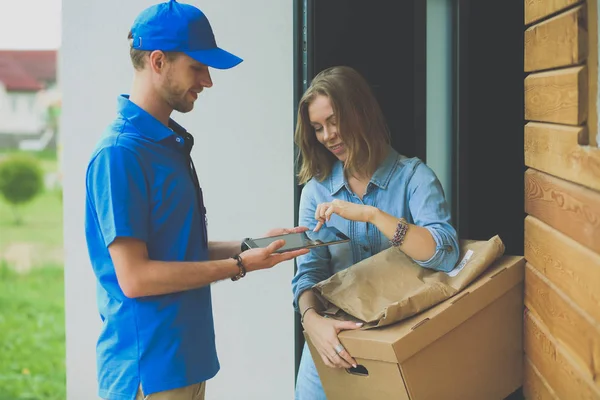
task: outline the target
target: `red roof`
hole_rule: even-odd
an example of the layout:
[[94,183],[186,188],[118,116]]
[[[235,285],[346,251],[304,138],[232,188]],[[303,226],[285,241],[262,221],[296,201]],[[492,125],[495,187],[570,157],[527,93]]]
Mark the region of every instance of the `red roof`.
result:
[[9,91],[36,91],[44,88],[47,81],[56,81],[57,59],[57,50],[31,51],[6,51],[0,51],[0,80]]

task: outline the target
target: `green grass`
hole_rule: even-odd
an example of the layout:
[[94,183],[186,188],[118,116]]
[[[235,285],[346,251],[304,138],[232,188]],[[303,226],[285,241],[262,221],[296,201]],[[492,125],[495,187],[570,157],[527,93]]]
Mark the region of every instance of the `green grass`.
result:
[[[45,190],[31,202],[21,206],[19,210],[23,222],[17,226],[14,222],[13,208],[0,195],[0,400],[64,400],[66,396],[65,363],[64,294],[63,269],[62,265],[63,225],[62,197],[60,190]],[[32,153],[39,161],[45,173],[56,173],[58,169],[56,154],[52,152]],[[16,272],[13,264],[9,267],[7,260],[16,254],[32,261],[28,272]],[[17,152],[0,149],[0,159]],[[12,256],[6,251],[12,247]]]
[[38,152],[9,149],[0,148],[0,155],[24,154],[27,154],[41,160],[49,160],[55,162],[57,158],[56,151],[52,150],[43,150]]
[[62,400],[66,399],[65,366],[64,289],[63,268],[58,266],[50,266],[34,269],[25,274],[18,274],[3,264],[0,268],[0,400]]
[[14,222],[13,206],[9,205],[0,195],[0,254],[4,250],[9,243],[20,242],[25,242],[38,244],[46,246],[61,247],[63,243],[63,238],[62,203],[60,190],[46,190],[29,203],[20,206],[19,212],[23,220],[21,224],[17,225]]

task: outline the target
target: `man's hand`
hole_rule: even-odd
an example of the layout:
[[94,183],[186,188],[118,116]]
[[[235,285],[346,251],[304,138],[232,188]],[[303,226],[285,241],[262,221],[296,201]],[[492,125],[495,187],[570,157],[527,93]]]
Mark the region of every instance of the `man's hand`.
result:
[[308,230],[308,228],[303,226],[297,226],[299,227],[289,228],[290,229],[282,228],[277,228],[270,230],[266,233],[264,237],[269,237],[276,236],[293,233],[299,233],[304,232]]
[[[287,261],[304,254],[308,253],[309,249],[304,249],[280,253],[275,253],[275,251],[284,246],[286,242],[282,239],[280,239],[263,248],[250,249],[240,254],[240,256],[245,267],[248,272],[257,270],[270,268],[283,261]],[[299,233],[307,231],[308,227],[298,226],[300,227],[288,228],[277,228],[269,230],[264,237],[271,237],[294,233]]]
[[248,250],[241,253],[240,256],[245,267],[248,272],[257,270],[270,268],[283,261],[287,261],[304,254],[308,254],[309,250],[305,249],[280,253],[275,253],[275,251],[284,246],[285,241],[281,239],[273,242],[268,246],[264,248],[257,248]]

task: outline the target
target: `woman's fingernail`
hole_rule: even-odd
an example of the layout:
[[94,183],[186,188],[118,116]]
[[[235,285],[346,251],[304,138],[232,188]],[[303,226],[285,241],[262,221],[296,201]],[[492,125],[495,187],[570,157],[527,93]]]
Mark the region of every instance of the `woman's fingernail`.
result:
[[352,364],[353,368],[357,368],[357,365],[356,364]]
[[356,323],[356,325],[360,327],[361,325],[362,327],[363,323]]

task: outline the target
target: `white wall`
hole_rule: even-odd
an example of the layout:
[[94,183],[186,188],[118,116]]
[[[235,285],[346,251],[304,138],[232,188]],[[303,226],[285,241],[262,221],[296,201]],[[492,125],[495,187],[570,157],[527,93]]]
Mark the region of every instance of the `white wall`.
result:
[[[206,199],[211,240],[241,239],[246,236],[257,236],[275,226],[293,226],[293,193],[292,0],[188,0],[206,12],[213,26],[218,44],[246,60],[232,71],[213,71],[214,87],[201,95],[192,114],[174,116],[195,135],[197,144],[193,153]],[[63,0],[63,45],[60,63],[60,78],[64,95],[62,129],[64,160],[66,275],[67,371],[68,399],[93,399],[96,393],[95,368],[95,343],[100,324],[95,302],[95,282],[87,255],[83,231],[85,167],[96,140],[113,117],[117,95],[129,91],[131,75],[126,38],[130,25],[139,11],[154,2],[145,0],[109,0],[93,2],[74,0]],[[289,399],[293,397],[294,363],[294,333],[290,282],[293,275],[293,264],[289,262],[270,271],[251,274],[239,282],[224,282],[214,285],[214,305],[218,349],[222,366],[221,373],[207,385],[207,399]]]

